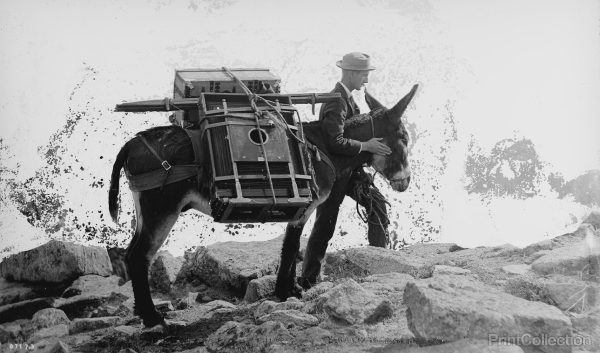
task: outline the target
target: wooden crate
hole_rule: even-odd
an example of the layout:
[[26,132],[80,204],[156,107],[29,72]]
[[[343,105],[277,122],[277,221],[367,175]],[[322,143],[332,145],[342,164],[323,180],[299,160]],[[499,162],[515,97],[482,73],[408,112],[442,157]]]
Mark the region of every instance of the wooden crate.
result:
[[[176,70],[174,82],[174,98],[195,98],[200,97],[206,93],[244,93],[243,89],[227,74],[221,69],[200,69],[188,69]],[[273,89],[275,93],[279,93],[280,89],[280,78],[271,73],[269,69],[261,68],[255,68],[235,69],[229,69],[234,74],[254,93],[259,93],[261,85],[267,85]],[[198,124],[199,120],[199,116],[197,111],[187,111],[185,112],[176,112],[172,120],[177,122],[182,126]]]
[[[234,113],[222,109],[206,110],[210,113],[201,120],[201,127],[204,131],[203,149],[207,154],[206,158],[210,160],[211,169],[210,178],[212,215],[217,222],[279,222],[296,220],[301,217],[312,200],[310,187],[311,177],[299,145],[295,139],[289,137],[286,131],[274,123],[272,118],[261,118],[257,127],[253,111],[246,106],[237,108]],[[293,114],[288,116],[290,130],[301,137],[301,131]],[[297,114],[291,105],[281,109]],[[269,168],[273,189],[268,181],[267,164]],[[261,134],[263,139],[263,144],[259,143]]]

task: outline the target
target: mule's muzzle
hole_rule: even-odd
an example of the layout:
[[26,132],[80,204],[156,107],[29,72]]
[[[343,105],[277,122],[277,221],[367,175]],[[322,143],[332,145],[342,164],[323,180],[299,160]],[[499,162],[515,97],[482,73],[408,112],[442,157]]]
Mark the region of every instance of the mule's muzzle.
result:
[[396,179],[391,181],[390,184],[392,188],[394,191],[403,192],[407,189],[410,183],[410,178],[411,180],[410,174],[409,176],[403,179]]

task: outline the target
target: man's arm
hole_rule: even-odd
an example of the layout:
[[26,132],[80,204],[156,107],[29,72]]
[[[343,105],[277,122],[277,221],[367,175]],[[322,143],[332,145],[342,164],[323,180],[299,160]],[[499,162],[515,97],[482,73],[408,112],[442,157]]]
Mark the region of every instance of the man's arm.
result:
[[361,150],[361,142],[351,139],[346,138],[343,136],[344,130],[344,122],[348,111],[346,104],[341,99],[324,104],[321,114],[321,127],[327,141],[328,149],[333,153],[353,156],[359,154]]

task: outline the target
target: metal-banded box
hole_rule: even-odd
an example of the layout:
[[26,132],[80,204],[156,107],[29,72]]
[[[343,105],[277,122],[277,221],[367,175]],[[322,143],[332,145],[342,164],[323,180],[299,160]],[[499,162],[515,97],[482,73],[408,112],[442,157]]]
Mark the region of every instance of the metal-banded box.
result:
[[[204,93],[244,93],[244,91],[235,80],[222,69],[184,69],[175,71],[174,88],[174,98],[192,98],[199,97]],[[251,92],[256,93],[280,93],[280,78],[264,68],[245,68],[243,69],[229,69],[232,73],[242,81]],[[197,124],[199,121],[198,111],[188,111],[186,112],[175,112],[173,119],[181,126]]]
[[[273,120],[277,118],[274,112],[268,112],[258,119],[258,126],[252,109],[246,108],[246,112],[239,111],[208,115],[202,119],[200,127],[203,131],[203,148],[210,160],[210,168],[211,207],[212,215],[217,222],[269,222],[292,221],[301,217],[312,200],[310,185],[311,178],[304,156],[297,141],[289,136],[287,132]],[[291,105],[280,107],[291,132],[302,138],[296,110]]]

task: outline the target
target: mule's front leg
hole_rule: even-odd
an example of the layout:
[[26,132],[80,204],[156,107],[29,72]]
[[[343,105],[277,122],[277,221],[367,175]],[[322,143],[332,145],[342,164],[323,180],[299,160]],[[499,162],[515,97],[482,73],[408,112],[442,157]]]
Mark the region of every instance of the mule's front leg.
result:
[[301,290],[296,285],[295,277],[296,273],[296,260],[298,256],[300,244],[300,237],[302,233],[304,225],[303,224],[297,225],[290,224],[287,225],[282,248],[280,263],[276,284],[275,291],[276,296],[281,300],[284,301],[290,296],[301,297]]

